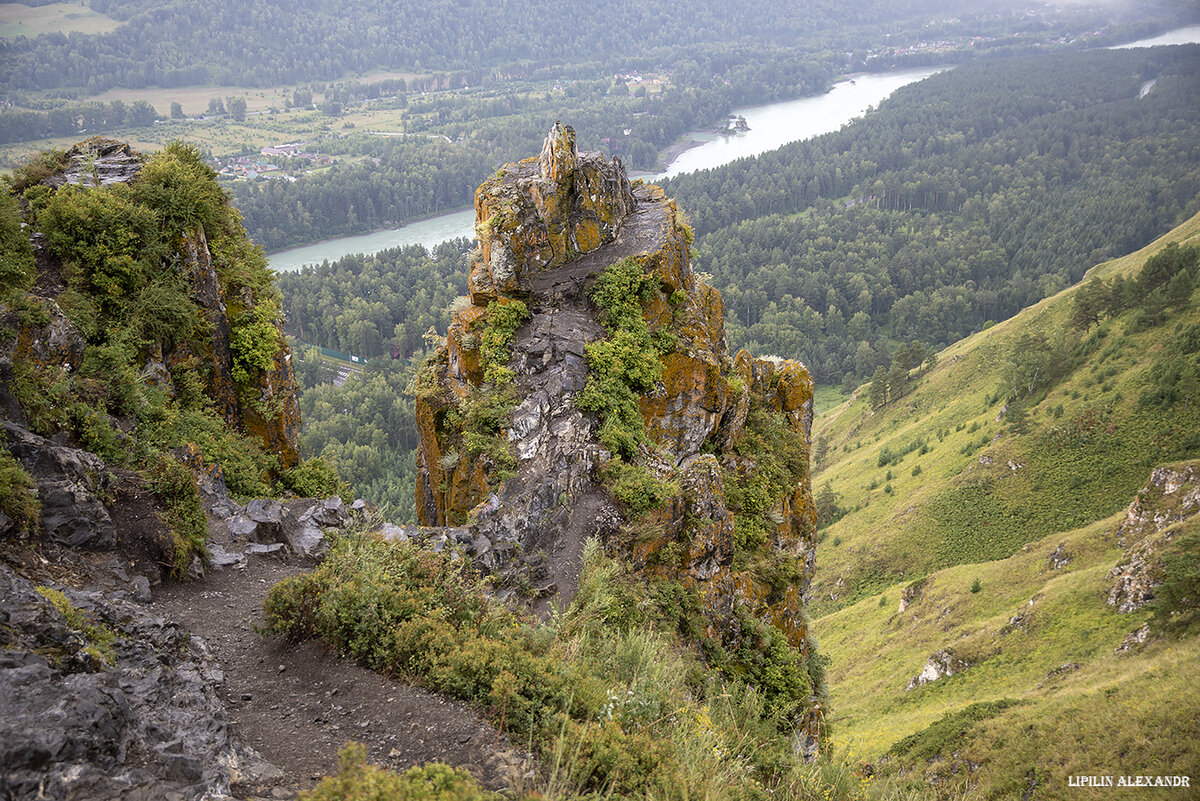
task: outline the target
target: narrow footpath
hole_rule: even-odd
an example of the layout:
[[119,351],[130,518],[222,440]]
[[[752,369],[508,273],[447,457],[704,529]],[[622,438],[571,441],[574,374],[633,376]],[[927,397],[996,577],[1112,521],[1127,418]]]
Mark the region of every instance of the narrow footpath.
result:
[[221,693],[236,734],[280,770],[251,783],[233,784],[234,796],[244,799],[286,799],[314,786],[319,778],[337,771],[337,752],[347,740],[366,745],[370,762],[398,770],[435,760],[469,770],[487,789],[507,788],[524,771],[524,759],[491,724],[465,705],[383,677],[331,652],[323,643],[312,641],[296,645],[260,634],[263,601],[274,582],[302,572],[304,567],[275,558],[252,558],[247,567],[214,569],[201,581],[160,586],[153,604],[155,612],[185,625],[204,640],[226,674]]

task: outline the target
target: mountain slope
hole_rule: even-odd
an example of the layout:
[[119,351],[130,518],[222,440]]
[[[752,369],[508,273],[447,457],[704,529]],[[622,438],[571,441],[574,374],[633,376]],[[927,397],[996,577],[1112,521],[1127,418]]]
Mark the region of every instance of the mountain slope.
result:
[[[813,430],[829,442],[829,453],[813,483],[829,482],[847,512],[822,532],[813,602],[819,614],[812,627],[828,656],[835,738],[848,754],[874,762],[880,770],[927,782],[941,798],[965,782],[985,798],[1055,798],[1067,796],[1072,775],[1197,774],[1199,705],[1190,687],[1200,644],[1185,625],[1195,613],[1195,587],[1184,591],[1185,613],[1151,619],[1155,594],[1164,609],[1184,586],[1200,529],[1193,475],[1200,447],[1193,377],[1198,363],[1191,337],[1199,330],[1194,246],[1200,242],[1200,216],[1140,251],[1093,268],[1085,281],[943,351],[926,375],[912,375],[907,393],[874,410],[866,386],[851,400],[818,417]],[[1115,282],[1130,307],[1086,328],[1089,293]],[[1137,301],[1130,286],[1144,286],[1165,263],[1181,265],[1179,287],[1167,302],[1169,279]],[[1011,391],[1034,357],[1045,358],[1042,375]],[[1190,790],[1175,788],[1160,796],[1184,798]]]
[[[1183,398],[1165,407],[1140,402],[1153,368],[1176,329],[1200,320],[1194,300],[1173,311],[1131,308],[1085,332],[1070,325],[1075,302],[1086,281],[942,351],[933,370],[911,374],[903,396],[873,410],[865,385],[850,400],[817,418],[813,436],[828,446],[814,476],[814,488],[828,481],[850,513],[827,528],[812,600],[825,613],[904,578],[910,580],[939,567],[1005,557],[1048,532],[1072,529],[1111,515],[1127,504],[1153,466],[1197,455],[1197,405]],[[1200,217],[1195,217],[1146,248],[1093,269],[1088,279],[1128,279],[1139,272],[1146,260],[1172,242],[1184,245],[1200,241]],[[1026,411],[1028,432],[1018,435],[1005,411],[1015,381],[1025,381],[1016,403]],[[1031,393],[1024,391],[1035,368],[1040,371]],[[1148,325],[1155,314],[1162,322]]]

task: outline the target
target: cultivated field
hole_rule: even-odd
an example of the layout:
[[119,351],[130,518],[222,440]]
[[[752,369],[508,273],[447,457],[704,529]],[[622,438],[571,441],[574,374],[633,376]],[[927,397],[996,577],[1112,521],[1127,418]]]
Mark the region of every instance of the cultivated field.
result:
[[32,7],[17,3],[0,3],[0,38],[31,37],[47,33],[72,33],[99,34],[113,30],[121,24],[117,21],[93,11],[80,3],[54,3],[42,6]]

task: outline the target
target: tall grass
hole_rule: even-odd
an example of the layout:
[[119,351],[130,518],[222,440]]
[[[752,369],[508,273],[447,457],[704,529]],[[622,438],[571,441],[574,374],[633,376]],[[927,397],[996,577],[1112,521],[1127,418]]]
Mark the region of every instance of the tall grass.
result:
[[[586,544],[579,592],[568,609],[545,624],[495,603],[462,560],[387,542],[371,534],[353,533],[336,540],[327,559],[312,573],[289,579],[273,587],[265,604],[269,630],[296,638],[319,636],[372,668],[477,705],[514,743],[528,747],[541,764],[536,778],[516,790],[552,799],[610,798],[655,801],[789,798],[810,799],[879,799],[893,797],[866,781],[828,778],[853,774],[852,766],[806,765],[794,754],[790,723],[772,710],[762,690],[710,668],[665,624],[642,580],[592,542]],[[351,765],[365,787],[382,779]],[[346,798],[375,797],[347,791]]]

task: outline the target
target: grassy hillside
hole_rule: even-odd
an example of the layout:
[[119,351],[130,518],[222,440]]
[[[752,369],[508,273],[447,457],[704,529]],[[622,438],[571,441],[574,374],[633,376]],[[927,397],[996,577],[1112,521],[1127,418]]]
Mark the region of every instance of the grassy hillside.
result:
[[[1200,404],[1178,403],[1166,409],[1139,403],[1153,364],[1174,329],[1200,320],[1195,295],[1182,309],[1164,313],[1161,323],[1144,327],[1141,309],[1131,309],[1084,332],[1071,326],[1071,317],[1080,283],[940,352],[937,366],[921,377],[914,371],[906,395],[874,410],[865,386],[852,399],[816,418],[813,436],[829,444],[814,476],[814,489],[829,481],[847,515],[825,530],[813,600],[818,614],[830,612],[891,585],[946,566],[1002,558],[1051,532],[1075,529],[1113,514],[1126,505],[1154,466],[1200,454]],[[1042,339],[1046,346],[1047,378],[1018,400],[1027,413],[1028,433],[1018,434],[1002,411],[1009,400],[1015,357],[1022,358]],[[1095,267],[1087,276],[1108,280],[1137,275],[1148,258],[1170,243],[1200,243],[1199,215],[1142,250]]]
[[[1168,636],[1152,625],[1149,641],[1118,652],[1126,637],[1151,619],[1150,607],[1124,614],[1106,603],[1110,569],[1123,557],[1116,530],[1126,508],[1156,466],[1200,456],[1200,403],[1183,390],[1166,401],[1159,396],[1178,382],[1163,368],[1177,352],[1194,373],[1197,356],[1179,344],[1200,320],[1194,267],[1189,294],[1177,288],[1173,305],[1163,308],[1157,295],[1084,330],[1073,324],[1082,283],[941,352],[935,368],[911,378],[906,395],[872,410],[867,389],[816,419],[815,432],[829,444],[813,486],[829,481],[846,515],[823,531],[814,590],[815,631],[828,655],[835,739],[846,754],[871,762],[878,771],[930,782],[939,796],[967,781],[979,798],[1119,797],[1122,791],[1067,788],[1070,775],[1200,774],[1200,699],[1191,687],[1200,647],[1196,637]],[[1170,243],[1200,244],[1200,216],[1144,249],[1092,269],[1088,279],[1132,279]],[[1015,375],[1039,358],[1047,365],[1032,392],[1012,391]],[[929,661],[950,665],[953,675],[908,689]],[[1175,525],[1173,543],[1196,540],[1200,517]],[[1155,797],[1184,798],[1196,790],[1155,790]]]

